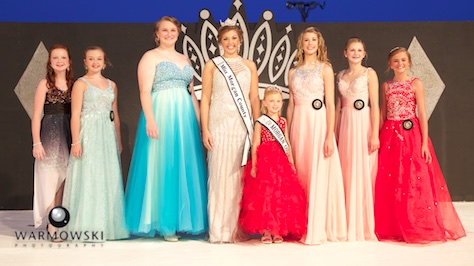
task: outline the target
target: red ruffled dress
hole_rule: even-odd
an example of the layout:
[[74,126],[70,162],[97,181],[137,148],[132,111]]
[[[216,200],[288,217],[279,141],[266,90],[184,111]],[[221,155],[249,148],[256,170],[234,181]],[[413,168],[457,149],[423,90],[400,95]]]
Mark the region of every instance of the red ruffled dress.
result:
[[449,239],[457,239],[466,235],[463,227],[452,203],[451,198],[430,139],[427,140],[432,158],[431,164],[426,163],[421,154],[422,138],[420,124],[416,114],[416,99],[412,84],[415,78],[399,82],[389,81],[387,90],[385,92],[387,103],[387,119],[384,123],[380,135],[380,144],[378,170],[375,187],[375,232],[379,240],[389,240],[404,241],[408,243],[425,243],[433,241],[445,241]]
[[[289,160],[282,147],[275,139],[268,129],[262,126],[261,137],[261,143],[257,149],[256,178],[252,177],[250,173],[252,166],[250,162],[246,165],[243,176],[243,180],[244,184],[239,223],[246,232],[252,234],[263,234],[264,230],[269,230],[270,234],[284,236],[290,235],[295,238],[301,237],[306,232],[307,222],[306,205],[307,207],[306,197],[301,184]],[[282,117],[277,122],[283,132],[285,131],[286,123]]]

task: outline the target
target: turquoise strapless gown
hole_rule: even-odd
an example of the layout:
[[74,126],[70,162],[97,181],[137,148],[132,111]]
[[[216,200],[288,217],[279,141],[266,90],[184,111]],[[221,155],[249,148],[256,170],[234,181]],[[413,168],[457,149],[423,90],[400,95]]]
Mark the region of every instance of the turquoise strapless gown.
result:
[[[119,152],[114,123],[111,121],[110,114],[114,97],[114,92],[109,80],[109,86],[105,91],[95,87],[88,83],[85,79],[81,78],[88,86],[83,95],[83,101],[80,122],[80,140],[82,148],[82,155],[79,159],[71,155],[68,166],[63,201],[63,206],[70,212],[70,220],[68,224],[63,230],[69,233],[68,239],[72,241],[72,233],[76,234],[75,240],[90,242],[129,238],[125,223],[124,202],[124,194]],[[76,237],[81,234],[80,240]],[[93,236],[94,232],[97,237]]]
[[187,91],[187,87],[193,76],[193,69],[188,65],[181,69],[172,62],[162,62],[157,65],[151,94],[154,116],[158,127],[159,139],[150,139],[146,133],[146,122],[143,112],[141,113],[136,136],[136,140],[129,172],[126,191],[126,224],[132,234],[150,237],[157,235],[173,235],[179,232],[191,234],[199,234],[206,231],[208,227],[207,214],[207,173],[203,150],[197,121],[191,97]]

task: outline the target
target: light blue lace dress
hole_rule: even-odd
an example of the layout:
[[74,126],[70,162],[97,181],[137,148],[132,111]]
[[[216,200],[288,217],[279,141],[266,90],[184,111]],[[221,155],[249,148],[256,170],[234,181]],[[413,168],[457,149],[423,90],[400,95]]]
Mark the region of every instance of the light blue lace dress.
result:
[[154,80],[151,94],[154,117],[158,127],[159,139],[150,139],[146,133],[146,122],[143,112],[141,113],[127,182],[126,195],[126,216],[127,226],[131,233],[137,235],[151,237],[158,235],[168,236],[180,232],[192,234],[199,234],[207,231],[208,226],[207,213],[207,173],[203,150],[198,123],[192,101],[187,88],[193,76],[193,70],[191,66],[187,65],[182,69],[172,62],[160,62],[156,67]]
[[82,155],[79,159],[71,155],[68,167],[63,202],[63,206],[70,212],[70,222],[63,230],[69,233],[68,239],[72,239],[72,233],[76,234],[76,240],[78,239],[77,234],[81,234],[80,241],[99,241],[128,238],[129,234],[126,229],[124,215],[124,194],[120,159],[114,123],[111,118],[112,104],[114,100],[114,91],[109,81],[109,87],[103,90],[93,86],[85,79],[81,78],[88,86],[84,93],[80,122],[80,140],[82,148]]

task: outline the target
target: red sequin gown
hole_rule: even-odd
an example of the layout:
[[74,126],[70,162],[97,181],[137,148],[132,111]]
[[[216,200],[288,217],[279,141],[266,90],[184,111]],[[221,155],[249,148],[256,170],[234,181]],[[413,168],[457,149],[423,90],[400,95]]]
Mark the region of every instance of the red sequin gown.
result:
[[408,243],[425,243],[433,241],[445,241],[449,239],[456,239],[465,236],[465,232],[452,203],[451,198],[430,139],[427,140],[432,158],[431,164],[426,163],[421,154],[422,138],[420,124],[416,114],[416,99],[412,84],[415,78],[399,82],[389,81],[385,92],[387,104],[387,118],[384,123],[380,135],[380,141],[379,162],[375,188],[375,231],[379,240],[391,240],[404,241]]
[[[304,191],[300,182],[287,156],[281,146],[275,139],[268,129],[262,126],[261,135],[261,143],[257,149],[256,178],[252,177],[250,173],[252,166],[250,162],[246,165],[243,176],[244,185],[239,223],[246,232],[252,234],[258,233],[263,234],[263,230],[269,230],[270,234],[284,236],[291,234],[292,237],[301,237],[306,231],[307,216],[306,213],[306,199]],[[286,124],[284,119],[280,117],[278,124],[284,133]]]

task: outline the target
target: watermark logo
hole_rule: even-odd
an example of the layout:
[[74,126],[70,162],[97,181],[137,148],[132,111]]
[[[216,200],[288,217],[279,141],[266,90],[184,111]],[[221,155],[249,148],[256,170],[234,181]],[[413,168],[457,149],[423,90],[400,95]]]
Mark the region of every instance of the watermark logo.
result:
[[[15,231],[16,240],[22,243],[15,243],[15,247],[59,247],[57,248],[66,247],[83,247],[90,246],[95,247],[96,245],[103,246],[101,242],[105,242],[105,235],[104,231],[90,230],[69,230],[66,226],[70,221],[71,216],[68,210],[61,206],[56,206],[49,212],[48,219],[49,223],[45,230],[21,231]],[[38,243],[35,241],[49,241],[54,242],[49,244]],[[61,243],[65,241],[77,242],[76,243]],[[55,232],[50,231],[53,226],[54,226]],[[82,244],[76,244],[78,242],[86,242]]]
[[67,225],[69,221],[70,217],[69,211],[65,208],[61,206],[57,206],[52,209],[49,214],[49,221],[53,226],[57,228],[61,228]]

